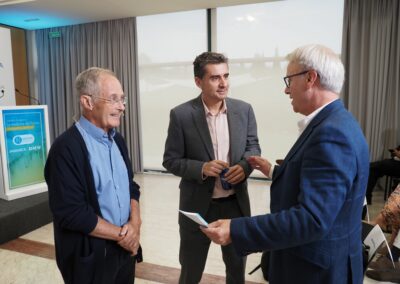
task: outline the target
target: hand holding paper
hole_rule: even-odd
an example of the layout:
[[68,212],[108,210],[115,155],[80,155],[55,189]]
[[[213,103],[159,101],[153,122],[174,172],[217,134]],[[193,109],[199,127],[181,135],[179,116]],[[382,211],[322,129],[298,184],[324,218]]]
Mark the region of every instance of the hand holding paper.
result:
[[220,220],[210,223],[208,227],[206,228],[201,228],[202,232],[208,236],[214,243],[219,244],[224,246],[229,244],[232,242],[230,234],[230,225],[231,221],[230,219],[226,219],[224,220]]

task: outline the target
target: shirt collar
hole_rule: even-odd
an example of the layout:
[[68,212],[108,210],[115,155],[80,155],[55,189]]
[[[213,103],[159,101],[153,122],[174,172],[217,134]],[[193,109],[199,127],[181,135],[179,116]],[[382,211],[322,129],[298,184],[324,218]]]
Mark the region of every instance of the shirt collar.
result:
[[[227,109],[226,102],[224,99],[221,107],[218,113],[218,114],[223,113],[227,114]],[[213,115],[208,108],[205,103],[203,99],[201,98],[204,108],[206,116],[207,115]]]
[[82,115],[77,123],[91,136],[95,139],[98,140],[109,140],[114,137],[116,132],[114,128],[109,131],[108,133],[106,132],[102,129],[96,126],[88,120],[83,116]]
[[306,128],[309,124],[315,117],[321,111],[328,105],[334,101],[332,101],[325,104],[319,108],[314,111],[310,114],[299,121],[298,120],[299,135],[299,137]]

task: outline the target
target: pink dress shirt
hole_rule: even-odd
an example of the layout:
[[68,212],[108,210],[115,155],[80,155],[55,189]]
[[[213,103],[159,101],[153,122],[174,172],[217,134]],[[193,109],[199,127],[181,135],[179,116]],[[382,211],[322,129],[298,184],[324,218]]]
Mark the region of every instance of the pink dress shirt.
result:
[[[227,109],[225,101],[217,114],[212,114],[207,107],[203,101],[206,117],[207,122],[212,142],[214,153],[215,159],[224,161],[229,164],[229,146],[230,148],[229,129],[227,115]],[[219,198],[226,197],[230,195],[234,194],[234,190],[224,190],[221,184],[220,177],[216,178],[215,186],[213,192],[212,198]]]

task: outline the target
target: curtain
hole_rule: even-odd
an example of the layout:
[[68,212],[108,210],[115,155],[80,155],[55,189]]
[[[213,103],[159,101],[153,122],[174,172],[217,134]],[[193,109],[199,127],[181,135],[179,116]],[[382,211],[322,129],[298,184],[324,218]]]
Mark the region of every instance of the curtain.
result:
[[371,161],[379,160],[390,154],[386,149],[396,147],[400,142],[400,134],[399,130],[400,118],[400,1],[396,0],[345,0],[344,14],[342,58],[346,69],[346,78],[343,90],[343,99],[348,109],[353,113],[360,123],[370,147]]
[[[110,69],[115,72],[121,83],[124,91],[128,98],[125,115],[119,130],[126,140],[129,152],[132,159],[133,167],[135,172],[142,171],[142,159],[140,149],[140,120],[137,75],[136,42],[136,22],[135,18],[122,19],[56,28],[44,29],[35,31],[37,54],[37,88],[39,99],[42,103],[48,105],[49,113],[49,124],[51,136],[51,141],[71,126],[74,120],[79,118],[79,99],[74,88],[74,82],[77,75],[85,69],[94,66]],[[50,38],[48,32],[60,32],[60,37]]]

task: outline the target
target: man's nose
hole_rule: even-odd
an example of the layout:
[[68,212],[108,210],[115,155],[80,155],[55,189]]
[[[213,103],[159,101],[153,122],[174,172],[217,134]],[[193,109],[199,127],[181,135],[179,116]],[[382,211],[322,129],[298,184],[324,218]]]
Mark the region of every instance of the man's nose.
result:
[[118,109],[123,110],[125,110],[125,104],[121,99],[117,104]]
[[287,87],[285,87],[284,92],[285,94],[289,95],[290,93],[290,89]]
[[228,79],[224,78],[221,78],[219,84],[221,86],[227,86],[228,83]]

